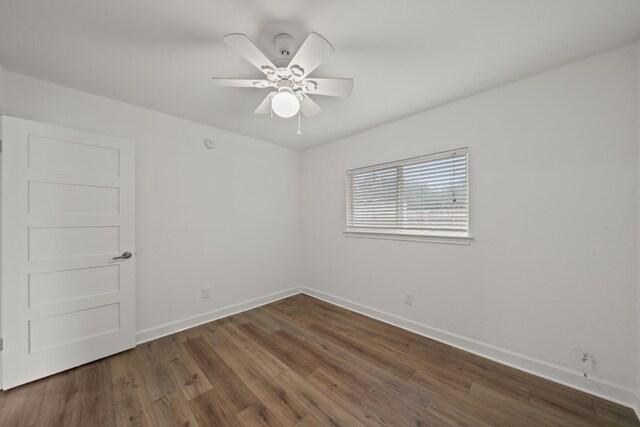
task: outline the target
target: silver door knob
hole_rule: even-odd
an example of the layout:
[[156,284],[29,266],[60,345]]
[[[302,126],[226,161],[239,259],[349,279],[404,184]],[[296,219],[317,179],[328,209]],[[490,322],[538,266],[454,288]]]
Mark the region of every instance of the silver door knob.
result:
[[121,256],[113,257],[113,260],[124,259],[128,259],[132,257],[132,253],[127,251],[128,252],[123,252]]

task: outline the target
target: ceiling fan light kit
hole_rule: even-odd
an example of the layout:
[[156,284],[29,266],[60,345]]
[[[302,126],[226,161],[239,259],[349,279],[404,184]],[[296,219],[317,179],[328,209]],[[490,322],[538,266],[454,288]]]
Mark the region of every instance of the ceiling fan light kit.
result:
[[274,113],[280,117],[285,118],[290,118],[296,115],[300,109],[300,101],[296,95],[290,87],[281,87],[276,94],[273,95],[271,99],[271,107]]
[[[274,44],[281,57],[270,60],[243,34],[227,34],[223,40],[265,75],[265,79],[241,79],[213,78],[215,83],[223,87],[236,87],[266,89],[272,89],[253,113],[260,114],[275,114],[283,118],[290,118],[298,114],[298,125],[300,122],[300,113],[312,118],[323,110],[311,99],[310,94],[326,96],[347,97],[351,94],[353,87],[353,78],[314,78],[308,76],[335,51],[327,39],[312,31],[290,60],[296,46],[295,38],[287,34],[279,34],[274,39]],[[299,125],[297,134],[301,134]]]

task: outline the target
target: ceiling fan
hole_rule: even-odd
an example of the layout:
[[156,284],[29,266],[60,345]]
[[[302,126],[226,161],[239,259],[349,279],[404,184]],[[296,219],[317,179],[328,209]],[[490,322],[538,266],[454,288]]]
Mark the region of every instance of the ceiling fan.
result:
[[254,45],[246,35],[234,33],[224,36],[223,40],[264,74],[265,79],[245,79],[213,78],[215,83],[223,87],[264,88],[272,89],[253,113],[259,114],[275,113],[278,117],[289,118],[301,113],[311,118],[321,112],[321,108],[308,95],[317,95],[347,97],[351,94],[353,87],[353,78],[319,78],[308,76],[335,51],[333,47],[324,37],[312,31],[290,60],[289,58],[295,49],[295,39],[287,34],[280,34],[274,38],[274,43],[281,57],[270,60]]

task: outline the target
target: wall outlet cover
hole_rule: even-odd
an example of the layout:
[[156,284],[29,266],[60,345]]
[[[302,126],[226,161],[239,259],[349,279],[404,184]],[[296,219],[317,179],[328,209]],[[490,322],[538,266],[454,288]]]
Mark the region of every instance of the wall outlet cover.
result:
[[410,292],[405,292],[404,299],[404,303],[408,305],[412,305],[413,301],[413,294]]

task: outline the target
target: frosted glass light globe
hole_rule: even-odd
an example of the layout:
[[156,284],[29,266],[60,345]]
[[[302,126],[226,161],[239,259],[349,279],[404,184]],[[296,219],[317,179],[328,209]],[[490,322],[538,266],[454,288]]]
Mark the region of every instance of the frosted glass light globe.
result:
[[273,112],[279,116],[284,118],[288,118],[292,117],[297,114],[300,108],[300,102],[292,91],[288,90],[282,90],[273,96],[271,105]]

